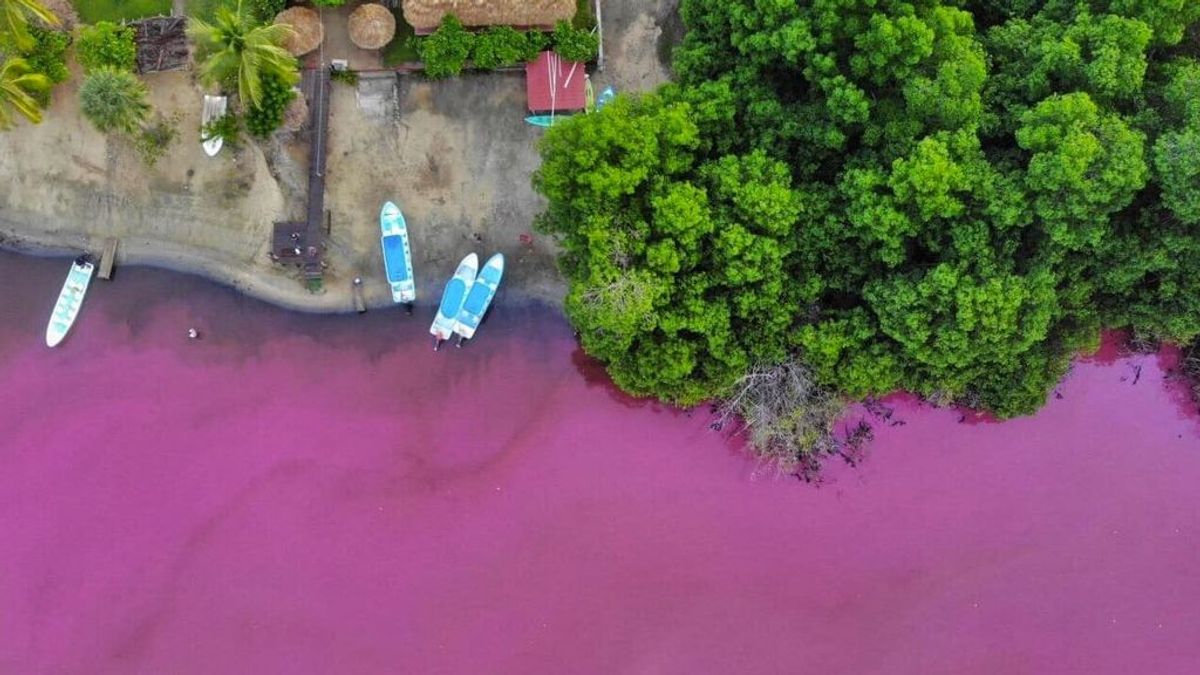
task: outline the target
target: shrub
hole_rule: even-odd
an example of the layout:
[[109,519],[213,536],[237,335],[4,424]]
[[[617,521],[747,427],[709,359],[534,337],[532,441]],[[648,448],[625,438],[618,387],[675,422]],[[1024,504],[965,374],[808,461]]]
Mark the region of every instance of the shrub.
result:
[[358,82],[359,78],[357,71],[347,69],[343,70],[331,70],[331,79],[352,86],[356,86]]
[[251,107],[246,111],[246,125],[249,132],[257,138],[266,138],[282,125],[286,109],[295,96],[293,89],[285,82],[277,76],[271,75],[264,75],[262,82],[262,98],[259,106]]
[[550,33],[539,31],[530,31],[525,33],[526,45],[522,58],[523,61],[528,62],[536,60],[539,54],[549,48],[552,43],[552,37]]
[[[70,74],[66,64],[66,51],[71,41],[69,34],[59,31],[48,30],[32,24],[28,29],[33,41],[31,48],[21,53],[21,56],[32,70],[45,76],[54,85],[65,81],[69,78]],[[4,51],[4,47],[0,45],[0,52]]]
[[148,166],[152,166],[165,155],[169,148],[178,138],[178,117],[166,118],[158,114],[152,123],[144,127],[134,138],[134,146],[144,163]]
[[249,11],[258,21],[271,21],[280,12],[286,7],[286,0],[250,0],[245,4],[244,9]]
[[529,42],[525,34],[509,26],[495,26],[476,36],[472,57],[475,67],[487,70],[514,65],[528,60]]
[[135,33],[133,29],[102,20],[95,25],[82,28],[79,32],[76,45],[76,52],[78,60],[88,73],[104,67],[109,67],[120,70],[133,71],[136,65],[136,54]]
[[79,92],[82,113],[102,132],[107,133],[115,131],[133,134],[139,130],[151,108],[146,101],[148,91],[144,84],[132,73],[111,68],[102,68],[87,76]]
[[235,112],[227,112],[226,114],[201,127],[201,136],[202,140],[221,138],[228,147],[235,148],[240,144],[241,121]]
[[[822,457],[841,453],[847,450],[834,434],[834,426],[843,409],[843,405],[833,392],[818,384],[810,370],[796,359],[790,359],[781,364],[752,368],[736,382],[729,395],[716,406],[715,428],[740,420],[740,431],[747,437],[754,452],[761,457],[792,469]],[[854,438],[847,438],[847,444],[852,443]]]
[[432,78],[444,78],[459,75],[472,49],[475,36],[464,29],[459,19],[452,15],[446,15],[437,31],[419,42],[418,51],[425,66],[425,74]]
[[313,0],[314,4],[319,6],[334,7],[340,6],[344,4],[346,0]]
[[556,26],[553,35],[554,51],[564,59],[571,61],[586,62],[594,60],[598,54],[599,44],[598,37],[592,32],[587,30],[574,28],[571,24],[565,21],[560,21]]

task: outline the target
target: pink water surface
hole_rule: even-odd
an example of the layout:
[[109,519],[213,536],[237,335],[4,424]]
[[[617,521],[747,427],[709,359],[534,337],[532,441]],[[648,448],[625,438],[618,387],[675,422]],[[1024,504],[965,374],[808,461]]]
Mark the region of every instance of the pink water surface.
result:
[[[824,487],[809,486],[757,467],[704,418],[618,396],[576,350],[569,329],[550,312],[502,307],[468,350],[429,352],[424,315],[405,320],[400,312],[329,318],[288,315],[191,278],[125,268],[114,283],[97,283],[71,338],[57,351],[42,346],[44,323],[67,263],[0,256],[0,633],[0,673],[1195,673],[1200,655],[1200,426],[1183,396],[1164,379],[1165,356],[1083,361],[1040,415],[1003,424],[961,424],[959,414],[894,399],[896,426],[881,425],[862,467],[834,467]],[[204,340],[186,340],[188,326],[200,326]]]

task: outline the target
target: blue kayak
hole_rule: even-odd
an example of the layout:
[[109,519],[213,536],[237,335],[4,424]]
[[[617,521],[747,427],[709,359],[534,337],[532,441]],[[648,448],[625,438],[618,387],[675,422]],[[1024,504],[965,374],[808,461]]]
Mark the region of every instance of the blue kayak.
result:
[[488,260],[478,274],[457,316],[454,331],[462,340],[471,339],[478,328],[483,317],[495,296],[504,271],[504,254],[497,253]]

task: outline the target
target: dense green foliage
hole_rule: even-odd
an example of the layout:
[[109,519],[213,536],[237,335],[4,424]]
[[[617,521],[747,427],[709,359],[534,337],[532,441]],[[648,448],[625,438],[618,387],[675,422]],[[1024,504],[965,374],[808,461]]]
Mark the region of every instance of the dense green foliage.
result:
[[[18,48],[12,36],[0,33],[0,55],[9,54],[21,58],[32,72],[45,76],[51,85],[58,84],[69,79],[70,73],[67,64],[67,51],[71,43],[71,36],[62,31],[43,28],[32,24],[26,29],[31,40],[26,43],[26,50]],[[38,91],[37,97],[44,108],[49,102],[49,89]]]
[[471,56],[474,67],[486,70],[517,65],[535,59],[537,55],[537,49],[524,33],[508,26],[494,26],[476,35]]
[[594,60],[597,56],[599,45],[599,38],[592,30],[576,28],[569,22],[562,21],[557,24],[553,33],[553,38],[554,51],[564,59],[571,61],[586,62]]
[[81,112],[102,133],[118,132],[132,135],[140,131],[150,112],[150,106],[147,101],[148,93],[146,86],[131,72],[106,67],[97,70],[87,76],[79,90]]
[[286,25],[266,24],[228,7],[221,7],[216,10],[214,22],[210,23],[194,18],[189,20],[188,33],[197,47],[197,58],[201,63],[199,70],[201,79],[207,83],[236,89],[242,105],[251,108],[262,107],[267,81],[279,81],[289,86],[299,81],[297,61],[281,45],[291,29]]
[[334,7],[340,6],[344,4],[346,0],[312,0],[314,4],[319,6]]
[[135,41],[135,30],[109,22],[100,22],[94,25],[84,27],[79,31],[76,41],[76,58],[88,73],[102,67],[110,67],[120,70],[134,71],[136,65],[137,49]]
[[434,33],[419,40],[417,44],[417,51],[425,67],[423,72],[428,76],[436,79],[456,76],[460,74],[471,53],[475,40],[475,35],[466,30],[458,18],[449,14],[444,17],[440,26]]
[[456,16],[448,14],[434,33],[428,36],[411,40],[417,55],[424,64],[426,76],[437,79],[456,76],[460,74],[469,61],[474,68],[484,70],[515,66],[535,60],[543,50],[552,49],[566,60],[586,62],[596,58],[599,42],[593,30],[578,28],[567,22],[559,22],[553,34],[537,31],[520,31],[509,26],[494,26],[478,33],[469,32]]
[[22,58],[6,58],[0,65],[0,130],[8,130],[15,124],[14,113],[18,114],[35,124],[41,121],[43,107],[39,101],[38,96],[52,85],[46,76],[33,71]]
[[287,0],[246,0],[243,5],[243,10],[251,12],[254,18],[264,22],[272,21],[277,14],[285,9],[287,4]]
[[245,114],[245,120],[248,131],[254,136],[265,139],[282,125],[287,107],[295,97],[296,93],[288,82],[274,75],[269,75],[262,79],[262,95],[259,105],[248,108]]
[[677,82],[640,98],[621,97],[598,114],[577,117],[548,130],[535,185],[550,201],[538,227],[562,239],[562,267],[572,283],[565,305],[587,351],[606,363],[615,381],[629,392],[689,403],[727,394],[745,372],[799,355],[821,383],[857,398],[903,388],[944,401],[960,401],[1008,416],[1036,410],[1077,351],[1095,344],[1101,327],[1131,327],[1143,334],[1183,342],[1200,336],[1200,59],[1183,35],[1200,17],[1200,3],[1184,0],[683,0],[681,10],[688,32],[674,54]]

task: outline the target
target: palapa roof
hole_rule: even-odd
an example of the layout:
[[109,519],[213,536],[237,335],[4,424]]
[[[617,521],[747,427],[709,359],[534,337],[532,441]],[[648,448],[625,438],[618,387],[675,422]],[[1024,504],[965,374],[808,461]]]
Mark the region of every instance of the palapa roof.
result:
[[370,3],[361,5],[350,14],[348,21],[348,30],[351,41],[358,47],[371,50],[384,48],[394,38],[396,30],[396,23],[395,18],[391,11],[379,4]]
[[300,56],[312,51],[320,45],[324,37],[324,30],[319,14],[315,11],[306,7],[291,7],[280,12],[275,18],[274,23],[289,25],[292,29],[292,34],[285,39],[283,46],[294,56]]
[[472,27],[498,25],[527,26],[551,26],[560,21],[569,21],[574,17],[576,10],[576,0],[403,0],[404,19],[419,33],[433,32],[439,26],[444,15],[453,13],[464,25]]

